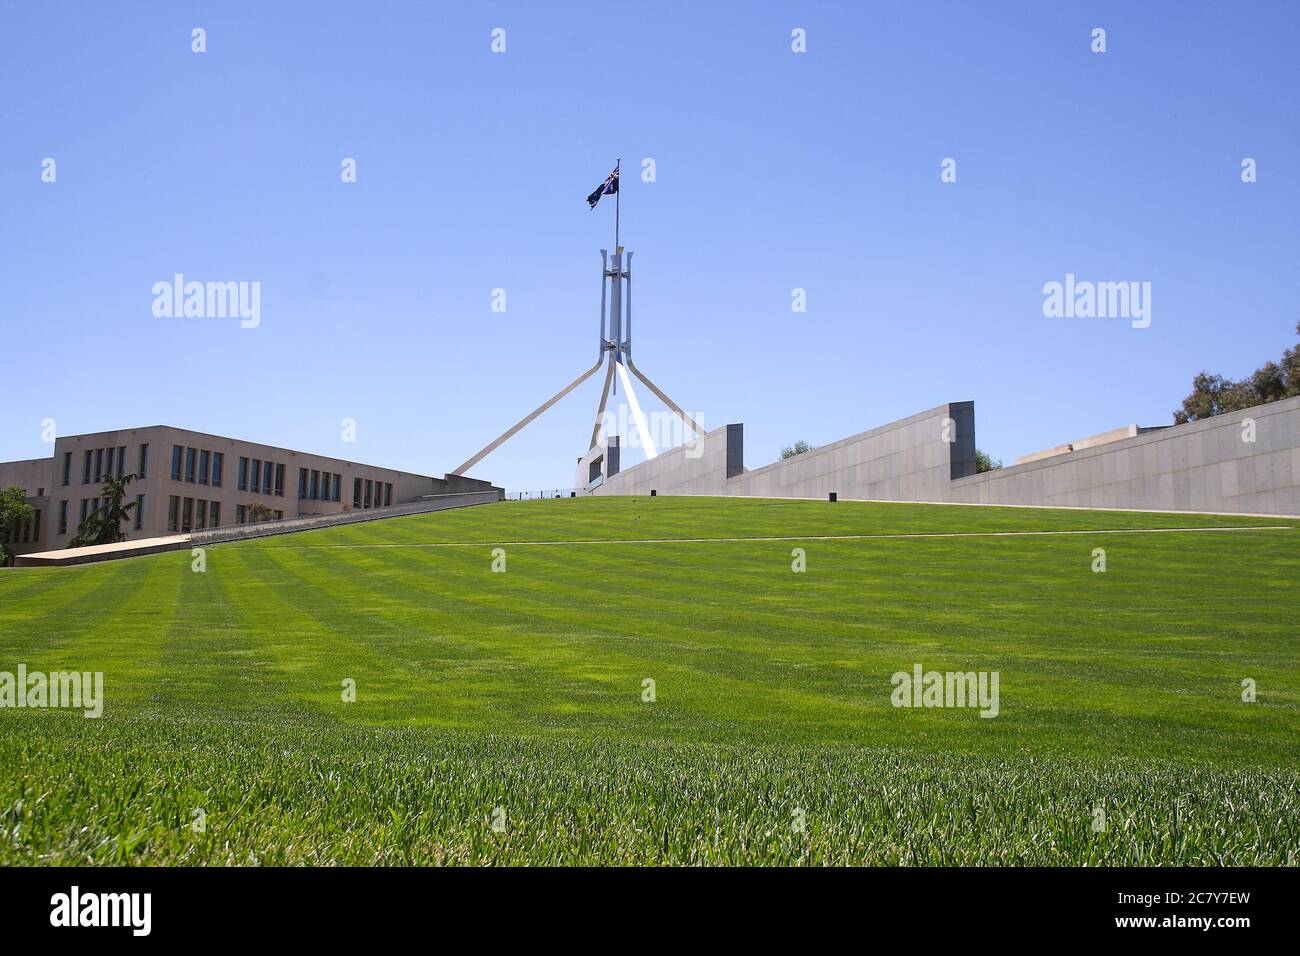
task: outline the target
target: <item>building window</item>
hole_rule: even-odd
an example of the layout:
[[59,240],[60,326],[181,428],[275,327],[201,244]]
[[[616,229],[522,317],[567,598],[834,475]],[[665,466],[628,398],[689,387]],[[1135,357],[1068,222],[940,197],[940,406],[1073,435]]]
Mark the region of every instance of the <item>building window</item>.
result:
[[299,485],[298,498],[301,500],[306,499],[307,469],[304,468],[300,468],[299,473]]
[[336,472],[333,476],[332,501],[339,502],[341,494],[341,475]]
[[42,509],[35,509],[33,519],[32,536],[32,540],[39,542],[40,538],[41,521],[42,513]]
[[213,452],[212,457],[212,464],[210,482],[213,487],[222,487],[223,476],[224,454],[219,452]]
[[274,520],[278,521],[283,520],[283,512],[280,510],[274,510]]
[[126,446],[120,446],[118,450],[116,476],[119,480],[124,477]]
[[252,459],[251,464],[251,491],[255,493],[259,492],[260,488],[261,460],[256,459]]
[[209,527],[216,528],[220,526],[220,503],[214,500],[210,502],[210,508]]
[[67,535],[68,500],[60,500],[59,514],[58,535]]
[[187,533],[191,531],[193,523],[193,515],[194,499],[190,497],[183,498],[181,529],[182,533]]
[[95,456],[94,480],[98,483],[101,479],[103,474],[103,449],[95,449]]
[[241,491],[246,491],[248,486],[248,468],[249,460],[245,457],[240,457],[237,478],[237,489]]
[[182,447],[178,445],[174,445],[172,453],[171,470],[170,478],[177,481],[181,480]]
[[195,468],[196,450],[190,446],[185,449],[185,481],[188,483],[195,483]]
[[208,483],[210,464],[210,454],[208,450],[201,450],[199,456],[198,484],[207,485]]
[[354,479],[353,502],[353,508],[360,508],[362,504],[362,479],[358,477]]
[[200,499],[196,501],[195,520],[195,526],[196,530],[203,530],[206,526],[207,508],[208,502],[204,499]]
[[70,479],[72,456],[72,452],[65,452],[63,466],[62,485],[67,487],[70,483]]
[[101,477],[106,479],[113,477],[114,465],[115,449],[111,447],[106,450],[106,465]]
[[285,466],[282,464],[276,464],[275,468],[274,491],[275,496],[284,497]]
[[84,523],[88,515],[88,511],[89,499],[80,499],[80,522]]
[[236,510],[236,514],[237,524],[242,525],[246,523],[246,510],[244,505],[237,505]]
[[364,483],[364,502],[363,507],[367,509],[372,506],[372,480],[367,479]]
[[148,453],[149,445],[146,443],[140,446],[139,458],[138,477],[142,479],[147,478],[148,464]]
[[310,480],[309,497],[313,500],[319,500],[319,481],[320,473],[317,469],[310,472]]
[[168,517],[168,531],[172,533],[177,533],[179,526],[179,496],[169,496]]
[[134,519],[134,530],[138,531],[143,529],[143,518],[145,506],[145,494],[139,494],[136,498],[136,507]]
[[392,483],[385,483],[385,499],[384,504],[386,508],[392,505]]
[[274,466],[272,462],[266,461],[263,466],[263,479],[262,486],[264,494],[271,495],[273,492],[273,480]]

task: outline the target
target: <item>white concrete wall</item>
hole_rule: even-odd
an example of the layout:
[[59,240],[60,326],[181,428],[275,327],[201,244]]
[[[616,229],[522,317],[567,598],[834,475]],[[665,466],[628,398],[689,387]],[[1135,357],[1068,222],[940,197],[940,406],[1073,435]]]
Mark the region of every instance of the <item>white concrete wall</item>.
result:
[[942,500],[950,483],[954,442],[947,440],[953,430],[944,426],[954,417],[950,405],[943,405],[903,420],[850,437],[803,454],[756,469],[728,483],[728,493],[752,496],[826,498],[831,491],[846,499],[921,500]]
[[726,475],[727,427],[718,428],[701,439],[697,447],[682,446],[624,470],[595,491],[599,494],[647,495],[652,488],[665,495],[732,495],[770,497],[825,497],[833,491],[843,498],[898,500],[944,500],[956,460],[973,459],[974,441],[972,419],[969,403],[951,403],[728,479]]
[[[698,451],[680,447],[624,471],[595,492],[605,494],[713,495],[824,498],[832,491],[845,499],[953,502],[1300,515],[1300,398],[1293,398],[1200,422],[1166,428],[1088,448],[979,475],[970,474],[975,442],[973,407],[968,403],[951,403],[728,479],[726,475],[726,427],[717,429],[702,439]],[[956,442],[945,441],[944,426],[949,418],[957,424]],[[1244,419],[1254,420],[1254,442],[1242,441]]]
[[[1294,398],[1185,425],[1176,426],[953,482],[947,500],[996,504],[1033,504],[1134,509],[1300,514],[1300,398]],[[1244,419],[1254,420],[1254,443],[1242,441]]]
[[727,490],[726,461],[727,426],[722,426],[690,445],[681,446],[659,454],[656,458],[637,464],[607,479],[592,494],[647,495],[653,489],[661,494],[692,495],[738,494]]

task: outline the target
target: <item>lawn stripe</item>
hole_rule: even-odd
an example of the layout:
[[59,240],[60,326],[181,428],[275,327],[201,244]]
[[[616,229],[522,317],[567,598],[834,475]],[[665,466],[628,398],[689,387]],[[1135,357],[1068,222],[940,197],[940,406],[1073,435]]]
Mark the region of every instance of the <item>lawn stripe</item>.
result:
[[[416,557],[393,553],[393,560],[413,569],[410,588],[437,594],[442,601],[470,609],[475,619],[489,625],[490,637],[480,623],[467,638],[454,631],[451,638],[471,640],[478,647],[490,644],[496,653],[527,662],[534,681],[542,669],[561,678],[563,690],[552,687],[550,700],[542,693],[522,706],[545,712],[557,692],[608,708],[635,701],[638,682],[652,671],[658,681],[680,676],[683,686],[695,685],[703,677],[708,685],[680,693],[679,701],[714,712],[720,699],[733,710],[746,698],[760,712],[772,712],[779,700],[786,704],[792,717],[812,707],[821,708],[820,720],[832,716],[843,718],[859,713],[864,705],[862,693],[794,684],[789,666],[772,665],[764,655],[717,649],[675,628],[665,635],[665,622],[680,614],[682,620],[697,623],[698,602],[694,596],[678,596],[642,625],[649,633],[635,636],[630,633],[633,617],[613,617],[600,609],[606,606],[635,606],[632,601],[620,602],[607,590],[587,616],[575,617],[572,607],[572,589],[553,587],[524,573],[493,575],[488,569],[489,556],[485,554],[478,573],[495,587],[466,587],[461,565],[437,568]],[[770,685],[755,684],[753,672],[763,670],[777,682]],[[737,670],[734,659],[739,654],[751,663]],[[710,585],[700,584],[701,595],[715,589]],[[727,622],[728,633],[735,633],[735,624]],[[626,690],[616,681],[627,680]],[[733,667],[724,666],[729,656]]]
[[25,653],[47,653],[55,648],[75,642],[87,627],[102,626],[104,618],[134,595],[142,581],[158,571],[158,562],[146,561],[135,562],[117,561],[86,576],[66,595],[67,599],[51,608],[35,598],[21,606],[29,613],[18,615],[6,614],[3,629],[10,643],[4,650]]
[[[310,703],[318,712],[338,717],[383,721],[382,705],[392,696],[404,694],[429,676],[419,672],[417,660],[396,658],[374,644],[377,621],[356,615],[352,609],[363,605],[346,592],[333,591],[288,570],[271,552],[278,549],[250,547],[235,549],[241,565],[239,598],[247,625],[282,676],[286,692]],[[357,705],[344,707],[341,700],[341,680],[355,678],[358,689]],[[399,719],[404,723],[410,712],[405,710]]]

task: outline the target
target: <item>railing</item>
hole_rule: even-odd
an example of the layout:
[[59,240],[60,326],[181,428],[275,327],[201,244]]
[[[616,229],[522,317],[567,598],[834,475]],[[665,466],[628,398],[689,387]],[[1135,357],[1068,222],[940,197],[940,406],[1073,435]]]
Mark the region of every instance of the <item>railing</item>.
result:
[[259,537],[416,514],[428,513],[455,508],[488,503],[500,499],[497,490],[425,496],[418,500],[387,507],[351,510],[333,514],[306,516],[189,531],[189,540],[194,543],[210,543]]
[[578,489],[570,488],[562,488],[560,489],[546,489],[535,491],[527,491],[507,493],[505,500],[519,501],[542,500],[576,497]]

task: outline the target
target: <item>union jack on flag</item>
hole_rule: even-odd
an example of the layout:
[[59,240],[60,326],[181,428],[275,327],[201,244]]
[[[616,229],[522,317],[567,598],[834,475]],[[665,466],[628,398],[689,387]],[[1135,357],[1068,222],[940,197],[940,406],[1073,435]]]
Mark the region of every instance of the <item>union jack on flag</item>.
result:
[[618,193],[619,189],[619,170],[617,166],[614,170],[601,185],[587,197],[587,201],[591,209],[594,209],[603,195],[614,194]]

